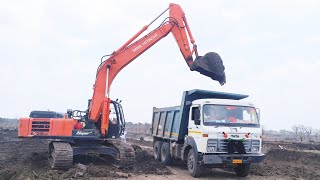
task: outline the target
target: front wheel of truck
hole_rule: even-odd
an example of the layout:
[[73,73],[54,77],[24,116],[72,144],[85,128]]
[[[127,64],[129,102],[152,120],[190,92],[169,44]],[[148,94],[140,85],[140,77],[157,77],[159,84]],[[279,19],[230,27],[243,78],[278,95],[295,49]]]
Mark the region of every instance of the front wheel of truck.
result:
[[155,160],[156,160],[160,161],[161,155],[161,150],[162,142],[160,141],[156,141],[154,145],[154,156]]
[[200,164],[198,163],[196,155],[193,150],[194,149],[190,149],[188,155],[187,164],[189,173],[194,177],[199,177],[201,176],[202,168]]
[[242,164],[238,165],[234,167],[234,172],[235,172],[237,176],[244,177],[248,176],[248,173],[249,175],[251,165],[249,164]]

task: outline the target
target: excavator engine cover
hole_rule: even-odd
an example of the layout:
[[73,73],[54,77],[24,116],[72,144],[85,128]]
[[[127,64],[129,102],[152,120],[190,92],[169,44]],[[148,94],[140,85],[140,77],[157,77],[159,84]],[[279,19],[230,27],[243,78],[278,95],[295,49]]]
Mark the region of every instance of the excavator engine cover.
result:
[[224,73],[225,68],[223,64],[223,62],[221,58],[217,53],[213,52],[208,52],[210,53],[207,53],[203,56],[198,56],[194,61],[191,67],[189,68],[193,71],[197,71],[202,74],[209,77],[214,80],[219,81],[220,84],[223,85],[226,83],[226,79],[225,72]]

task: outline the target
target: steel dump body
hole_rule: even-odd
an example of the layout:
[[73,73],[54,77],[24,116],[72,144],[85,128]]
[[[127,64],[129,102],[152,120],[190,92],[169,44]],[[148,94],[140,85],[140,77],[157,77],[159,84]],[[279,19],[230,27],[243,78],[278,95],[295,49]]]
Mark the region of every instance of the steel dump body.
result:
[[183,94],[181,104],[180,106],[169,107],[165,108],[153,108],[152,129],[152,136],[173,141],[183,142],[184,138],[188,131],[188,123],[190,106],[193,101],[199,99],[205,99],[209,98],[216,99],[222,99],[239,100],[248,97],[248,95],[220,92],[214,91],[200,90],[194,89],[196,90],[185,91]]

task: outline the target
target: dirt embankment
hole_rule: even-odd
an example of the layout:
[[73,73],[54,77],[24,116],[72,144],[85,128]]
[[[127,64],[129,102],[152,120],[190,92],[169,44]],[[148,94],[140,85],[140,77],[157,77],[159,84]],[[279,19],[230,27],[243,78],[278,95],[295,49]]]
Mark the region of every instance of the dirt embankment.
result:
[[308,152],[302,152],[289,150],[277,149],[272,149],[266,154],[266,158],[264,162],[260,164],[253,165],[251,171],[252,175],[263,176],[270,176],[289,177],[293,178],[312,179],[320,179],[320,153]]

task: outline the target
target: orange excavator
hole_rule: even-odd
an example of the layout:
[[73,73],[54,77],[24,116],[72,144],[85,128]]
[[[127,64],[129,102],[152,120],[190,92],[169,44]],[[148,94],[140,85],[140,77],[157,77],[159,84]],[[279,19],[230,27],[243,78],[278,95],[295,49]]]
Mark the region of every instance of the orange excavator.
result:
[[[171,3],[167,9],[163,12],[149,24],[144,27],[116,51],[109,55],[107,59],[103,61],[104,55],[101,59],[101,64],[98,66],[92,99],[88,100],[88,109],[85,111],[73,110],[68,110],[64,116],[55,112],[37,111],[33,111],[28,118],[20,118],[18,136],[24,138],[28,137],[37,138],[44,138],[52,140],[49,145],[49,150],[52,168],[59,169],[69,168],[73,162],[73,156],[78,155],[84,155],[93,153],[118,157],[125,153],[126,149],[122,149],[122,145],[119,145],[119,137],[123,134],[125,127],[125,121],[122,107],[120,101],[114,101],[109,98],[111,85],[114,79],[123,68],[171,32],[176,40],[176,41],[185,60],[191,71],[197,71],[204,75],[209,77],[223,85],[226,81],[223,63],[220,57],[217,53],[210,52],[202,56],[198,55],[196,44],[191,32],[184,13],[179,5]],[[139,39],[138,38],[142,33],[146,31],[151,24],[167,11],[169,9],[169,15],[158,27]],[[190,46],[191,42],[192,48]]]

